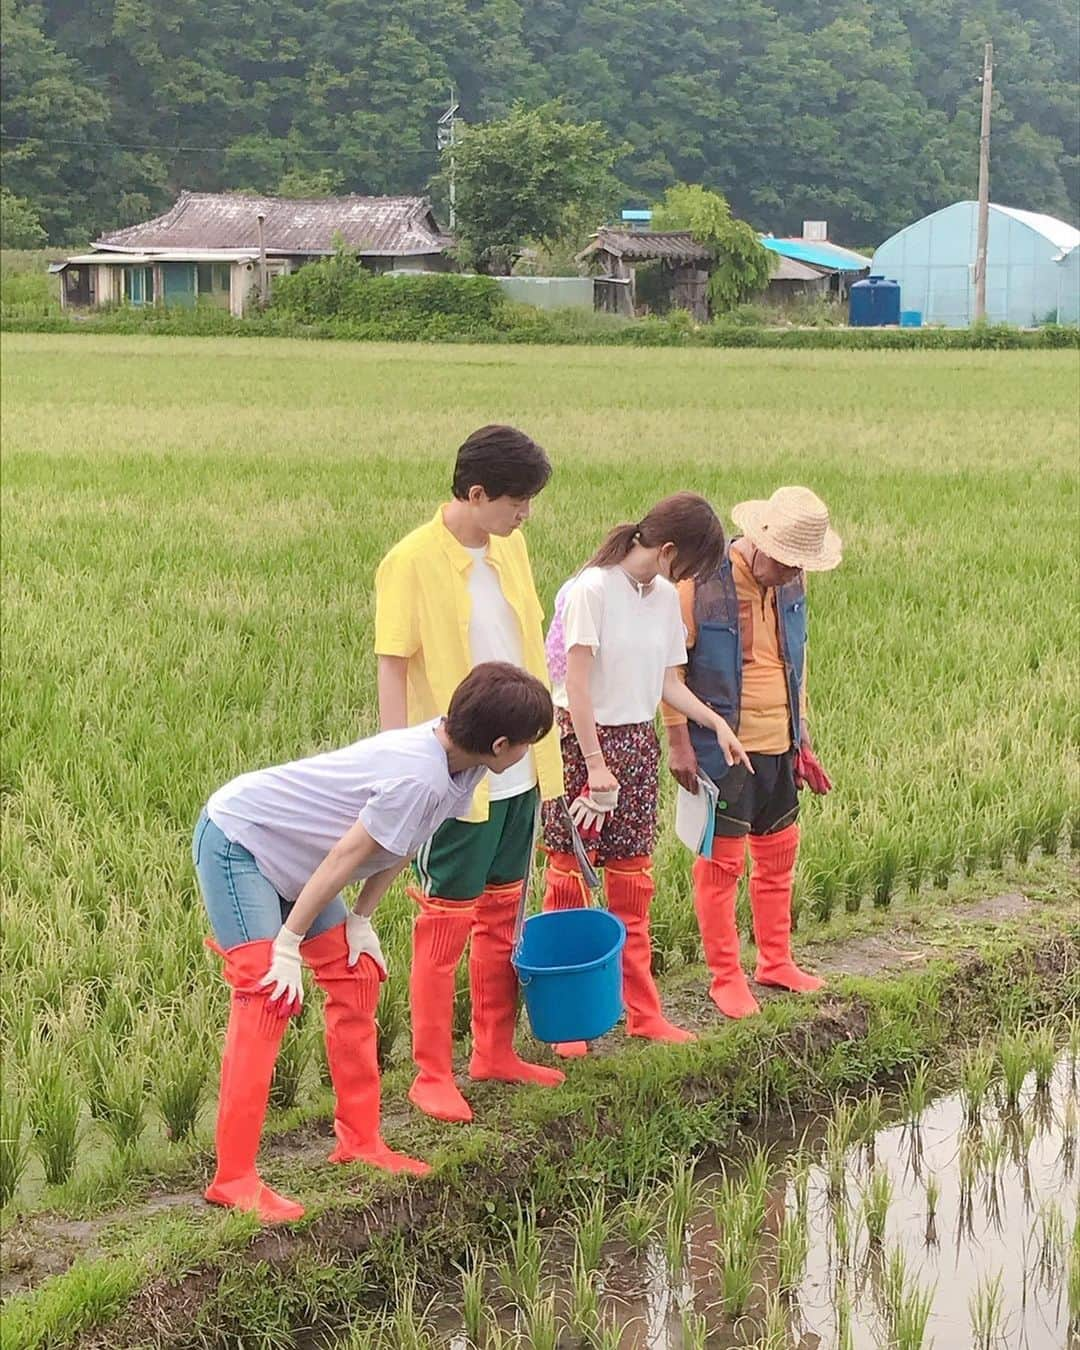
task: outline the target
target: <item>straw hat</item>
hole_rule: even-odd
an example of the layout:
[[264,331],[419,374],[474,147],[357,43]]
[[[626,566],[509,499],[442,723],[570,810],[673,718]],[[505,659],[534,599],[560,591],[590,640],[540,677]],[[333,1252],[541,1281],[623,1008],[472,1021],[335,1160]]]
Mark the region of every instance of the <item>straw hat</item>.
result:
[[819,497],[809,489],[801,486],[780,487],[768,500],[752,500],[739,503],[732,510],[732,519],[754,546],[779,563],[809,571],[826,571],[835,568],[842,559],[841,538],[830,528],[828,510]]

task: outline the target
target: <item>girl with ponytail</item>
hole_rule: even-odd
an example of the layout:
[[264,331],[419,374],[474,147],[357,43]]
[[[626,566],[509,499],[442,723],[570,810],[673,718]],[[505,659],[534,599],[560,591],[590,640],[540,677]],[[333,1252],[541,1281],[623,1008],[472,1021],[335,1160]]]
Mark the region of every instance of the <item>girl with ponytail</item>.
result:
[[[730,726],[686,689],[679,672],[686,661],[685,635],[675,581],[710,578],[719,565],[725,546],[722,524],[705,498],[684,491],[660,501],[639,521],[615,526],[582,571],[561,589],[547,643],[571,824],[555,800],[544,804],[544,838],[549,857],[544,909],[577,908],[584,898],[569,829],[576,827],[602,870],[608,906],[627,926],[623,971],[628,1033],[669,1043],[693,1040],[692,1034],[670,1023],[663,1015],[652,974],[649,915],[654,889],[651,864],[657,826],[659,747],[653,721],[661,699],[697,723],[713,729],[728,762],[749,762]],[[556,1047],[566,1056],[586,1054],[584,1042]]]

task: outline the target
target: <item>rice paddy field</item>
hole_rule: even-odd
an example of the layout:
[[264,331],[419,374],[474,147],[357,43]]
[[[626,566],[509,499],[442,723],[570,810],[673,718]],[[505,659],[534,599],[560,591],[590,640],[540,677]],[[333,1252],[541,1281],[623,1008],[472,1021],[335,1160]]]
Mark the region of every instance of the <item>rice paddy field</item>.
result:
[[[639,516],[654,499],[683,487],[707,494],[720,510],[789,482],[809,485],[827,501],[846,551],[839,571],[810,579],[811,730],[836,790],[805,805],[796,897],[801,935],[827,944],[830,933],[916,903],[929,916],[958,888],[992,894],[1034,869],[1067,887],[1080,839],[1077,535],[1077,354],[1068,352],[810,353],[387,346],[305,342],[9,335],[2,340],[2,889],[0,1199],[3,1215],[98,1213],[135,1188],[206,1170],[225,995],[203,941],[207,930],[190,861],[190,829],[207,794],[236,773],[351,741],[375,730],[372,579],[381,555],[446,497],[455,447],[483,422],[512,421],[546,446],[556,471],[525,529],[544,605],[611,524]],[[654,926],[657,969],[674,981],[700,959],[686,855],[674,838],[667,799]],[[275,1129],[329,1112],[317,1010],[290,1028],[274,1085]],[[408,901],[395,891],[377,919],[392,969],[379,1019],[390,1101],[407,1057]],[[860,1338],[857,1299],[842,1339],[837,1309],[819,1319],[823,1345],[895,1344]],[[669,1338],[605,1344],[696,1345],[692,1304],[665,1315]],[[851,1210],[867,1218],[866,1187],[900,1184],[869,1164],[853,1183]],[[919,1285],[910,1256],[891,1275],[917,1315]],[[469,1346],[457,1305],[437,1343]],[[803,1248],[804,1229],[769,1238]],[[993,1302],[992,1270],[979,1294]]]

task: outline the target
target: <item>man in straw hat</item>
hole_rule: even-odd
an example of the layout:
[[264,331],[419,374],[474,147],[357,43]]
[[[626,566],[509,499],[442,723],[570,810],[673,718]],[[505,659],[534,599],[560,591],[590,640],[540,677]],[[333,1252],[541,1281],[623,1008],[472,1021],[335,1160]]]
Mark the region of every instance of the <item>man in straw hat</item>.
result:
[[841,561],[841,544],[823,502],[808,488],[793,486],[778,489],[768,501],[742,501],[731,516],[743,533],[731,542],[717,571],[709,581],[679,583],[689,654],[684,679],[693,693],[731,723],[748,753],[753,770],[729,764],[705,735],[665,705],[671,771],[682,787],[696,793],[698,774],[707,775],[719,788],[711,855],[696,858],[693,870],[695,906],[711,976],[710,995],[721,1012],[738,1019],[760,1011],[740,962],[734,903],[748,845],[751,860],[750,899],[758,954],[755,976],[758,983],[808,993],[823,983],[794,964],[790,946],[792,883],[799,840],[798,791],[804,786],[821,795],[832,785],[812,751],[806,719],[805,663],[807,634],[805,572],[833,570]]

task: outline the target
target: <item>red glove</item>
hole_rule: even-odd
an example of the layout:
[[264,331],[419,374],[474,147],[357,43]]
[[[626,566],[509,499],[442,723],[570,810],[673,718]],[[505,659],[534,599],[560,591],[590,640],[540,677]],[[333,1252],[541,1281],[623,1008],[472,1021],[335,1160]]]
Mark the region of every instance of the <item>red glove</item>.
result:
[[797,791],[807,787],[816,795],[825,795],[832,789],[831,781],[810,747],[804,743],[799,749],[795,757],[794,768],[794,779]]

